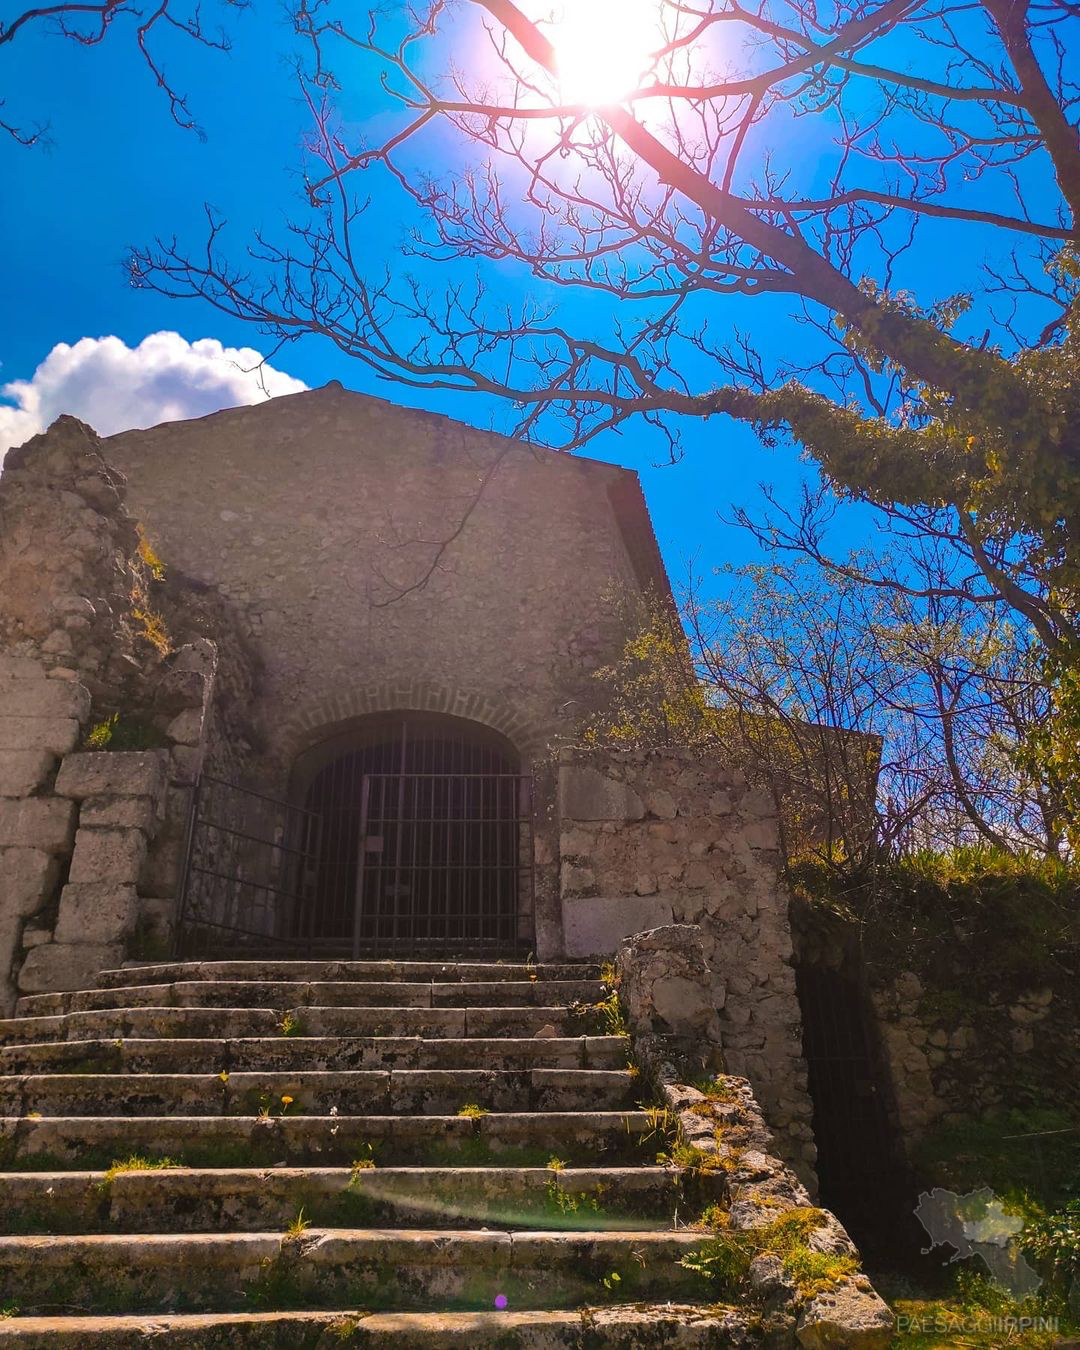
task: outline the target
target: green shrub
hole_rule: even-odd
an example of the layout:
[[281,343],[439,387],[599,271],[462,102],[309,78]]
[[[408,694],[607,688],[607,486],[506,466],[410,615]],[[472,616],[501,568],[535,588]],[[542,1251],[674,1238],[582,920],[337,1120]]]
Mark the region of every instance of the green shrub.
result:
[[823,1223],[824,1216],[821,1210],[802,1208],[784,1212],[766,1226],[737,1231],[721,1224],[699,1248],[682,1259],[683,1266],[707,1278],[721,1297],[736,1299],[747,1297],[747,1279],[751,1263],[757,1256],[771,1253],[780,1257],[785,1273],[803,1300],[833,1288],[859,1268],[856,1258],[849,1255],[814,1251],[806,1244],[810,1234]]
[[84,737],[82,749],[97,751],[137,751],[162,748],[168,744],[165,735],[151,724],[135,716],[114,712],[90,727]]

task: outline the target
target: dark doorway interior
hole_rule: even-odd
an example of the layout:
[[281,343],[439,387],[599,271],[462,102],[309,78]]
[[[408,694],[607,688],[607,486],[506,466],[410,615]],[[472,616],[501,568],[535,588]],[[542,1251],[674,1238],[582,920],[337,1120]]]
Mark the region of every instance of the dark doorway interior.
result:
[[857,981],[835,970],[804,964],[795,969],[802,1014],[804,1046],[813,1110],[821,1201],[842,1220],[868,1261],[893,1262],[910,1243],[912,1214],[909,1180],[888,1111],[886,1087],[862,993]]
[[300,915],[297,937],[307,949],[347,952],[355,956],[449,956],[495,957],[525,954],[531,945],[531,787],[510,744],[488,728],[461,719],[418,713],[372,717],[306,753],[296,768],[305,808],[320,822],[309,901]]

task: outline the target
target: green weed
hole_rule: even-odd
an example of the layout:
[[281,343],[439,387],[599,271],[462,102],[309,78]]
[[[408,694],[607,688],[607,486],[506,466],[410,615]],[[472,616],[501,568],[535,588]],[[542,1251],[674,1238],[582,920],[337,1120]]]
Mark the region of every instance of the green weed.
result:
[[858,1269],[858,1261],[850,1255],[815,1252],[808,1247],[807,1238],[822,1223],[822,1211],[807,1208],[785,1211],[769,1224],[755,1229],[733,1230],[726,1226],[726,1215],[718,1214],[722,1222],[700,1248],[684,1257],[680,1264],[706,1278],[723,1297],[746,1297],[749,1268],[755,1257],[770,1252],[780,1257],[786,1274],[804,1300],[833,1288]]
[[141,1155],[133,1154],[122,1160],[115,1160],[105,1172],[103,1180],[105,1184],[109,1183],[117,1176],[125,1173],[175,1169],[184,1165],[171,1157],[151,1158]]
[[617,990],[612,990],[604,999],[597,1002],[594,1006],[602,1027],[602,1034],[616,1036],[629,1036],[629,1031]]

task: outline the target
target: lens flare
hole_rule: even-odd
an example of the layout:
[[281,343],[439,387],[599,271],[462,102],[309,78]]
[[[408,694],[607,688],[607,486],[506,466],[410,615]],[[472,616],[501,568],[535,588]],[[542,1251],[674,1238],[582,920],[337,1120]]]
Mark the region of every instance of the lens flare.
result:
[[649,67],[651,57],[662,41],[658,16],[658,0],[568,0],[554,15],[550,34],[558,59],[558,77],[562,95],[567,101],[595,107],[621,101],[638,87]]

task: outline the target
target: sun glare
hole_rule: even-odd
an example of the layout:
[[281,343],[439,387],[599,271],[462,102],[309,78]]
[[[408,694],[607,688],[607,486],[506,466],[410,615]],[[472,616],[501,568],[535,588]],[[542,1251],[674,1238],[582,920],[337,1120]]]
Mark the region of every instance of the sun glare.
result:
[[571,102],[597,106],[622,101],[638,86],[661,39],[658,16],[659,0],[567,0],[554,16],[551,37],[558,56],[559,80],[562,97]]

